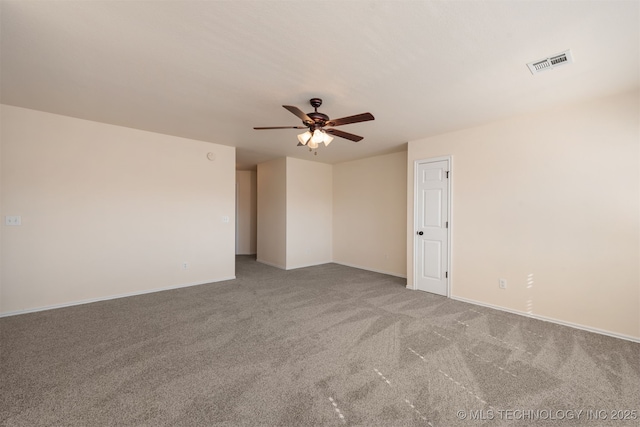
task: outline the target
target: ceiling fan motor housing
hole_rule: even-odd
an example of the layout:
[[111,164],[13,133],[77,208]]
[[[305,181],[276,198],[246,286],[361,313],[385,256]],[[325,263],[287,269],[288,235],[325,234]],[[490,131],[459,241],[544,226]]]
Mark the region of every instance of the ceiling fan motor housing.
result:
[[313,122],[309,122],[305,121],[303,122],[308,126],[315,125],[314,127],[321,127],[325,126],[325,123],[329,120],[329,116],[325,114],[317,112],[318,107],[322,106],[322,99],[318,98],[311,98],[309,102],[315,111],[307,114],[307,116],[313,120]]
[[312,112],[307,114],[313,120],[316,125],[320,127],[324,126],[326,121],[330,120],[328,116],[322,113],[316,112]]

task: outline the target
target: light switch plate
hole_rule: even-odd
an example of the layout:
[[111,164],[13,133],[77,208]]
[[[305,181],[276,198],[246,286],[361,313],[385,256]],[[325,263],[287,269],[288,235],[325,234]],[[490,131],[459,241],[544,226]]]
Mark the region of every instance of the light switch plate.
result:
[[20,226],[21,224],[21,216],[5,216],[5,225],[10,226]]

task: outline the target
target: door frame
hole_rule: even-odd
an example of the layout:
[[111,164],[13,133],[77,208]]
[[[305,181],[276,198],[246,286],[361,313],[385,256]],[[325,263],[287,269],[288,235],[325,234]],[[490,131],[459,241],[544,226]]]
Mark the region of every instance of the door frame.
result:
[[442,156],[415,160],[413,173],[414,177],[413,202],[414,207],[413,211],[412,238],[413,264],[413,284],[412,289],[417,291],[418,263],[417,261],[418,255],[416,248],[416,231],[418,227],[418,165],[426,163],[431,163],[441,161],[448,161],[449,169],[449,173],[447,191],[447,215],[445,220],[449,222],[446,235],[447,241],[447,270],[448,274],[447,283],[447,298],[451,298],[451,292],[453,280],[452,263],[452,236],[453,224],[451,220],[452,216],[452,208],[453,168],[453,160],[451,155]]

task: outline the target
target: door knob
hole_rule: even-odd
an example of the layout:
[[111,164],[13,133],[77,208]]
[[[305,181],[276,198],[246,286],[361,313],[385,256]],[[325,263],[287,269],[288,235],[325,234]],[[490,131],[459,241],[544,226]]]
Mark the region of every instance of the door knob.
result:
[[423,235],[424,234],[423,231],[418,231],[417,234],[419,235]]

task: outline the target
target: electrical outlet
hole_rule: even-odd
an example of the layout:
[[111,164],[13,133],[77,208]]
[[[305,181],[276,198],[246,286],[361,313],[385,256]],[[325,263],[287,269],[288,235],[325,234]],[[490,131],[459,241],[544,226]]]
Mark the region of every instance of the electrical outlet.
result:
[[188,264],[187,262],[183,262],[182,264],[182,268],[183,270],[187,270],[188,268]]
[[499,288],[502,289],[507,289],[507,280],[505,279],[499,279]]

